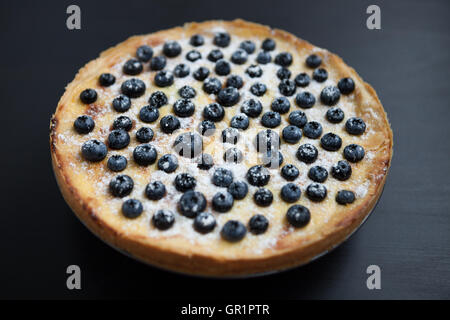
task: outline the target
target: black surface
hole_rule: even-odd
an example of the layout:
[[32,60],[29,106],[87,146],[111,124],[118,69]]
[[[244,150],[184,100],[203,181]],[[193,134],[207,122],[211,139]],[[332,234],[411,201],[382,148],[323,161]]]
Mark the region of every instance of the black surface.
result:
[[[450,173],[450,110],[449,99],[450,3],[445,1],[375,1],[381,8],[382,30],[368,30],[365,25],[367,7],[372,1],[204,1],[167,1],[75,1],[82,9],[82,31],[68,31],[65,26],[66,8],[73,1],[2,1],[0,7],[1,123],[2,131],[0,229],[0,298],[145,298],[210,297],[375,299],[388,298],[450,298],[450,187],[448,180]],[[73,215],[61,196],[52,173],[48,142],[48,123],[66,84],[72,80],[78,69],[105,49],[135,34],[148,33],[182,24],[186,21],[199,21],[218,18],[232,19],[238,17],[266,24],[286,30],[338,54],[375,88],[388,114],[394,133],[394,158],[384,193],[375,211],[358,233],[332,253],[304,267],[276,275],[246,280],[221,281],[180,276],[154,269],[132,260],[109,248],[88,231]],[[76,264],[82,268],[82,291],[66,290],[66,266]],[[366,267],[372,264],[380,265],[382,272],[382,290],[366,289]]]

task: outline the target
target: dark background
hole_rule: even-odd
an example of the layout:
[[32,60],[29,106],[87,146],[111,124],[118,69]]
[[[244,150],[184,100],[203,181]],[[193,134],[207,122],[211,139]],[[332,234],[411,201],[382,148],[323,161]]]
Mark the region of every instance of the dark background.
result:
[[[108,1],[0,1],[0,71],[1,126],[0,241],[0,298],[286,298],[335,299],[450,299],[450,219],[449,215],[450,135],[449,69],[450,65],[450,3],[443,1],[231,1]],[[180,25],[186,21],[201,21],[211,19],[233,19],[238,17],[278,27],[338,54],[375,88],[388,114],[394,133],[394,158],[383,196],[369,220],[350,240],[328,255],[306,266],[272,276],[243,280],[211,280],[181,276],[152,268],[128,258],[108,247],[88,231],[74,216],[60,194],[51,169],[48,135],[49,120],[65,87],[73,78],[78,69],[105,49],[135,34],[148,33]],[[72,264],[80,265],[82,272],[82,291],[66,290],[66,267]],[[82,13],[82,30],[69,31],[66,27],[66,7],[71,4],[80,5]],[[372,264],[380,265],[382,272],[382,290],[368,290],[366,286],[366,267]],[[366,25],[366,7],[374,3],[381,7],[381,30],[367,30]]]

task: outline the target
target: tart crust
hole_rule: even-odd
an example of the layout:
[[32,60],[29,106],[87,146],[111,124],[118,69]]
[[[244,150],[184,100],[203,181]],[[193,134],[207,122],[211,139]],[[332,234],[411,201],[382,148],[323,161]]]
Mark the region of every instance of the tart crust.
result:
[[[147,35],[135,36],[103,52],[100,57],[81,68],[75,78],[67,87],[51,120],[50,127],[50,142],[52,162],[57,182],[66,201],[79,218],[92,232],[111,245],[142,261],[162,268],[189,274],[213,276],[236,276],[262,273],[286,269],[303,264],[343,242],[363,221],[374,207],[382,192],[392,157],[393,136],[386,114],[373,88],[362,80],[354,70],[346,65],[338,56],[298,38],[288,32],[241,20],[229,21],[209,21],[201,23],[188,23],[183,26]],[[123,57],[131,57],[139,45],[146,44],[155,47],[167,40],[189,39],[191,35],[198,33],[210,36],[213,30],[224,29],[233,36],[263,40],[269,37],[289,48],[295,60],[314,52],[322,57],[324,66],[333,78],[351,77],[355,83],[355,90],[351,97],[340,97],[353,105],[355,114],[363,119],[372,132],[362,143],[366,151],[366,158],[359,163],[352,164],[353,174],[350,180],[357,179],[364,185],[364,190],[354,203],[346,206],[339,205],[334,201],[335,193],[329,193],[326,201],[317,204],[308,201],[304,194],[298,203],[306,205],[311,210],[312,221],[304,229],[292,229],[283,217],[289,205],[277,200],[276,208],[280,211],[281,230],[265,249],[252,251],[251,246],[262,238],[255,236],[237,243],[226,243],[218,237],[212,239],[210,245],[194,243],[181,234],[167,236],[162,231],[159,236],[148,236],[129,227],[125,230],[123,225],[129,223],[125,218],[111,210],[107,204],[112,201],[109,195],[100,196],[95,193],[96,184],[91,182],[102,180],[107,158],[100,163],[81,165],[82,160],[72,152],[74,148],[67,136],[76,135],[72,128],[73,120],[83,112],[95,118],[106,110],[101,101],[87,106],[78,102],[79,92],[89,87],[101,91],[96,83],[99,75],[109,70],[122,61]],[[233,211],[229,219],[238,217],[246,211],[258,213],[258,208],[252,205],[248,208],[243,205]],[[132,168],[136,173],[138,169],[150,179],[155,166],[144,169]],[[343,135],[343,146],[358,140]],[[321,209],[321,220],[315,221],[313,215]],[[172,210],[176,211],[174,201]],[[366,161],[370,152],[370,160]]]

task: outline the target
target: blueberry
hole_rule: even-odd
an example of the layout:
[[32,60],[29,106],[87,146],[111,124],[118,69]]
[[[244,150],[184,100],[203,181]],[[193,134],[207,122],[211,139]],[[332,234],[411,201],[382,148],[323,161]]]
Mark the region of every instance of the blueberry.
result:
[[179,99],[174,103],[173,108],[173,112],[178,116],[183,118],[192,116],[195,110],[195,106],[193,102],[189,99]]
[[325,82],[328,78],[328,73],[325,69],[321,68],[314,70],[313,75],[313,79],[320,83]]
[[151,107],[159,108],[167,104],[168,103],[168,99],[164,92],[160,91],[156,91],[152,93],[148,101]]
[[257,135],[255,141],[256,148],[258,152],[262,152],[264,153],[273,150],[278,150],[281,142],[280,138],[277,132],[274,131],[269,129],[265,129],[267,130],[260,131]]
[[84,159],[93,162],[98,162],[102,160],[106,157],[107,152],[107,148],[106,146],[103,142],[93,139],[95,140],[90,140],[84,143],[83,144],[81,148],[81,152]]
[[176,156],[172,154],[164,154],[158,161],[158,169],[163,171],[167,173],[171,173],[175,171],[178,167],[178,161]]
[[254,95],[260,97],[264,95],[266,93],[267,89],[266,85],[262,83],[258,82],[256,83],[254,83],[250,88],[250,92]]
[[195,188],[197,183],[195,178],[191,175],[188,173],[181,173],[176,176],[174,183],[176,189],[181,192],[185,192],[187,191]]
[[302,108],[309,108],[313,107],[316,101],[316,100],[313,94],[309,92],[305,91],[304,91],[296,95],[295,99],[298,106]]
[[311,139],[315,139],[319,138],[322,134],[322,126],[319,122],[313,121],[309,121],[311,122],[306,123],[303,129],[303,134],[307,137]]
[[242,152],[238,149],[234,147],[231,148],[226,150],[223,157],[224,161],[230,163],[238,163],[242,162],[243,158],[243,156]]
[[82,134],[86,134],[90,132],[94,129],[95,125],[95,123],[91,116],[85,115],[83,115],[78,117],[77,118],[74,122],[74,128],[78,133]]
[[173,72],[175,76],[179,78],[183,78],[189,75],[190,71],[189,65],[182,63],[180,64],[179,64],[174,68],[174,72]]
[[266,167],[275,168],[279,168],[283,162],[284,160],[282,153],[278,151],[279,152],[269,150],[268,152],[262,153],[261,160],[262,160],[262,164]]
[[257,117],[261,114],[262,110],[262,106],[261,102],[255,99],[251,98],[252,99],[245,100],[242,105],[240,110],[249,117],[253,118]]
[[193,62],[198,60],[202,57],[200,52],[196,50],[190,50],[186,55],[186,59],[189,61]]
[[181,53],[182,49],[179,43],[175,41],[168,41],[164,43],[163,48],[163,53],[168,57],[175,57],[179,55]]
[[300,73],[295,77],[295,81],[296,85],[300,87],[304,87],[308,86],[310,82],[310,78],[308,74],[304,73]]
[[253,198],[255,202],[258,206],[266,207],[271,205],[273,201],[273,196],[272,192],[268,189],[264,188],[259,188],[255,193],[253,197]]
[[136,138],[138,142],[145,143],[149,142],[153,139],[154,135],[154,133],[152,129],[148,127],[143,127],[136,131]]
[[206,67],[200,67],[195,71],[194,71],[193,75],[194,79],[199,80],[197,81],[202,81],[206,79],[209,75],[210,72],[209,71]]
[[307,122],[307,118],[306,115],[303,111],[299,110],[294,110],[296,111],[292,111],[289,115],[288,120],[291,125],[294,125],[302,129]]
[[128,75],[136,75],[142,72],[143,68],[143,66],[141,62],[139,60],[132,58],[125,62],[125,63],[123,66],[123,72]]
[[307,164],[313,163],[317,159],[318,155],[318,151],[315,146],[311,145],[313,144],[306,144],[300,145],[296,153],[296,157],[301,161]]
[[258,53],[256,60],[259,64],[267,64],[271,62],[271,57],[270,53],[265,51],[262,51]]
[[292,144],[292,143],[296,143],[301,139],[302,135],[301,129],[299,127],[292,125],[290,125],[282,129],[282,134],[284,141],[285,141]]
[[269,38],[266,38],[262,43],[261,48],[266,51],[273,51],[276,47],[276,43],[273,39]]
[[360,161],[364,158],[365,154],[364,148],[362,146],[355,144],[350,144],[344,148],[344,155],[345,159],[351,162],[355,163]]
[[145,83],[141,80],[136,78],[132,78],[127,80],[122,83],[121,88],[121,92],[127,96],[131,98],[137,98],[141,96],[145,93],[146,87]]
[[337,194],[335,200],[336,198],[336,202],[342,205],[350,204],[354,202],[355,200],[355,196],[354,192],[347,190],[339,190]]
[[268,219],[264,216],[260,214],[259,214],[252,216],[249,221],[248,226],[249,229],[252,234],[257,235],[265,233],[268,228],[269,224],[269,223]]
[[279,79],[282,80],[289,79],[291,76],[291,71],[288,69],[284,67],[280,67],[282,68],[279,68],[276,74]]
[[231,170],[223,168],[217,168],[214,172],[212,179],[212,183],[217,186],[222,187],[228,187],[233,181],[233,174]]
[[154,79],[155,85],[157,85],[159,87],[165,87],[170,86],[172,85],[174,81],[174,77],[172,73],[170,71],[166,71],[162,70],[164,71],[160,71],[155,75]]
[[204,120],[199,124],[198,128],[198,132],[199,131],[201,135],[208,136],[214,135],[216,127],[213,121],[209,120]]
[[244,50],[249,54],[252,54],[255,50],[255,45],[252,41],[248,40],[246,40],[242,42],[239,47]]
[[326,197],[327,195],[327,191],[326,187],[321,184],[317,183],[312,183],[307,187],[306,192],[307,195],[310,200],[315,202],[319,202],[323,201]]
[[328,108],[326,115],[327,120],[332,123],[340,123],[344,118],[344,112],[338,107],[334,107],[329,109]]
[[126,131],[130,131],[133,125],[133,123],[131,119],[129,117],[125,116],[120,116],[116,118],[113,123],[113,129],[122,129]]
[[310,168],[308,172],[308,176],[312,181],[321,183],[325,182],[328,176],[328,172],[327,171],[324,167],[320,166],[314,166]]
[[263,72],[260,66],[258,65],[253,64],[249,66],[245,71],[248,75],[248,76],[252,78],[261,77],[263,73]]
[[289,112],[291,106],[289,100],[285,97],[278,97],[274,99],[271,104],[271,108],[272,110],[281,114],[285,114],[285,113]]
[[248,192],[248,186],[245,182],[241,181],[235,181],[228,186],[228,192],[232,195],[235,200],[241,200],[245,198]]
[[233,53],[231,57],[231,61],[236,64],[240,65],[245,64],[248,58],[248,55],[246,51],[242,49],[238,49]]
[[116,79],[113,74],[107,73],[102,73],[99,78],[99,84],[104,87],[108,87],[114,84],[116,80]]
[[215,65],[215,71],[217,75],[224,76],[230,74],[231,70],[231,67],[229,63],[223,59],[221,59],[217,61]]
[[259,187],[267,185],[270,179],[270,175],[269,170],[261,165],[255,165],[249,169],[246,176],[249,183],[254,186],[259,186]]
[[232,75],[227,78],[225,86],[228,87],[233,87],[237,89],[238,89],[242,88],[243,84],[243,78],[238,75]]
[[206,206],[206,199],[202,193],[193,190],[189,190],[184,193],[180,199],[179,204],[179,209],[181,214],[189,218],[194,218],[201,212],[205,210]]
[[213,196],[212,201],[212,206],[215,211],[223,213],[228,212],[232,207],[234,203],[234,201],[233,197],[229,192],[225,191],[219,191]]
[[333,133],[326,133],[321,139],[321,147],[328,151],[335,151],[339,150],[342,145],[342,139],[337,135]]
[[285,79],[280,82],[278,87],[281,94],[282,94],[286,96],[291,96],[295,93],[296,89],[296,85],[294,81],[293,80]]
[[127,175],[117,175],[110,181],[109,188],[110,191],[113,196],[122,198],[130,194],[133,189],[134,185],[132,178]]
[[143,46],[138,47],[136,51],[136,56],[140,61],[147,62],[153,57],[153,50],[150,46],[146,45],[141,45]]
[[222,52],[218,49],[214,49],[208,54],[207,59],[212,62],[216,62],[224,57]]
[[338,86],[339,90],[342,94],[349,94],[353,92],[355,88],[355,84],[352,78],[346,77],[348,78],[343,78],[338,82]]
[[191,158],[191,159],[195,157],[201,153],[203,148],[203,143],[202,138],[199,134],[191,132],[186,132],[177,136],[173,144],[175,151],[180,155],[187,158]]
[[122,213],[126,218],[130,219],[134,219],[138,217],[142,214],[143,208],[142,204],[139,200],[133,199],[129,199],[125,201],[124,201],[122,205]]
[[286,202],[291,203],[295,202],[299,200],[301,195],[301,191],[299,186],[293,183],[288,183],[282,187],[281,190],[280,194],[282,199]]
[[113,108],[118,112],[124,112],[128,111],[131,106],[131,101],[129,97],[125,95],[121,94],[115,98],[114,99],[112,103]]
[[145,105],[147,106],[142,107],[139,113],[139,119],[144,122],[147,123],[151,123],[155,121],[159,118],[159,112],[157,108],[149,105]]
[[297,167],[296,167],[292,164],[286,164],[286,165],[282,167],[281,172],[282,177],[288,181],[292,181],[296,179],[299,175],[299,171]]
[[110,157],[107,162],[107,166],[111,171],[118,172],[122,171],[126,168],[127,164],[127,160],[124,156],[120,155],[114,155]]
[[220,90],[217,96],[217,99],[220,104],[226,107],[232,106],[236,104],[239,101],[240,97],[239,91],[236,88],[232,87],[227,87],[225,88]]
[[191,36],[190,41],[189,43],[193,46],[195,47],[202,46],[204,43],[204,38],[203,36],[199,34],[194,34],[196,35]]
[[281,117],[279,113],[277,112],[271,111],[267,111],[269,112],[264,113],[261,119],[261,122],[263,126],[270,128],[274,128],[280,125],[281,123]]
[[292,63],[293,59],[291,54],[287,52],[282,52],[277,55],[276,56],[274,60],[275,64],[277,64],[284,67],[290,66]]
[[196,159],[197,167],[201,170],[209,170],[214,164],[212,156],[208,154],[203,153]]
[[176,117],[172,115],[165,115],[160,121],[160,127],[163,132],[167,134],[171,134],[174,131],[180,128],[180,122],[177,117]]
[[248,116],[242,113],[234,116],[232,118],[230,122],[230,127],[238,129],[245,130],[249,127],[249,121]]
[[202,212],[195,217],[193,225],[195,230],[201,234],[205,234],[210,232],[215,228],[216,224],[216,220],[212,214],[206,212]]
[[159,210],[153,215],[152,219],[152,223],[157,229],[162,230],[166,230],[173,226],[173,225],[175,221],[175,216],[173,212],[167,209],[161,209],[163,210]]
[[217,103],[212,103],[208,105],[203,109],[203,117],[208,120],[215,122],[221,121],[224,118],[225,112],[223,107]]
[[215,78],[207,78],[204,82],[202,87],[205,92],[209,94],[218,94],[222,87],[222,84],[219,79]]
[[287,212],[286,217],[289,224],[296,228],[300,228],[306,226],[310,221],[310,212],[306,207],[297,204],[290,207]]
[[332,166],[331,171],[333,177],[338,180],[343,181],[347,180],[351,177],[352,171],[352,169],[348,161],[344,160],[340,160],[340,161]]
[[136,147],[133,152],[133,156],[134,160],[138,165],[143,166],[147,166],[152,164],[155,163],[157,156],[157,152],[153,145],[149,144],[141,144]]
[[332,106],[336,105],[340,98],[340,92],[338,88],[334,86],[327,86],[321,91],[320,98],[322,103],[328,106]]
[[315,54],[310,54],[306,59],[306,65],[311,68],[316,68],[320,66],[322,62],[322,61],[321,57]]
[[236,220],[230,220],[226,222],[221,231],[221,235],[223,239],[229,242],[237,242],[243,239],[245,236],[247,232],[245,225],[240,222]]
[[195,97],[196,95],[196,93],[195,89],[190,86],[186,85],[184,86],[178,90],[178,93],[182,98],[187,99],[191,99]]
[[163,56],[156,56],[152,58],[150,62],[150,69],[154,71],[158,71],[164,69],[166,65],[167,61],[165,57]]
[[354,117],[348,119],[345,125],[346,129],[349,134],[356,135],[360,135],[364,133],[366,129],[366,125],[364,121],[360,118]]
[[215,45],[223,48],[228,46],[230,43],[231,39],[230,35],[226,32],[217,32],[214,37],[213,42]]
[[85,104],[89,104],[94,103],[97,99],[97,92],[93,89],[84,89],[80,94],[80,98],[81,102]]
[[227,143],[236,144],[239,139],[240,135],[239,131],[235,128],[225,128],[222,132],[221,134],[223,143]]
[[130,141],[130,137],[128,133],[126,131],[122,129],[117,129],[119,130],[112,130],[108,137],[108,144],[109,148],[114,149],[122,149],[128,146]]

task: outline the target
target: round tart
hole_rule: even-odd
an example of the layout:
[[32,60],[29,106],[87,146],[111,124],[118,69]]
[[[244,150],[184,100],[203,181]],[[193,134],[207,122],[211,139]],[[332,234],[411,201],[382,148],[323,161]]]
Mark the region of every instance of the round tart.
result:
[[374,90],[337,56],[283,31],[240,20],[193,23],[148,35],[135,36],[108,50],[82,68],[67,88],[51,121],[50,143],[54,171],[63,196],[75,213],[90,230],[111,245],[149,264],[184,273],[215,276],[231,276],[255,274],[279,270],[303,264],[341,243],[360,225],[375,205],[383,189],[392,154],[392,134],[387,117]]

